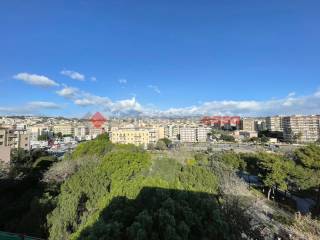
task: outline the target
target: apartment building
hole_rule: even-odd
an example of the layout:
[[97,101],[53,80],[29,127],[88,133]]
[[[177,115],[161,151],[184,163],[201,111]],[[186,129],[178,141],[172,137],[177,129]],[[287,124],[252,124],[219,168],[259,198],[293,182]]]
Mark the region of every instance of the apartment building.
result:
[[164,138],[165,136],[165,134],[164,127],[160,127],[162,126],[158,127],[147,128],[149,132],[149,143],[153,143],[154,144],[160,139]]
[[240,117],[238,116],[213,116],[209,117],[205,117],[201,119],[201,123],[205,125],[210,126],[217,128],[227,129],[231,130],[232,129],[239,129],[240,125]]
[[178,140],[178,136],[180,133],[180,127],[179,125],[175,125],[171,124],[164,127],[164,133],[165,137],[171,140],[172,141],[176,141]]
[[127,144],[142,145],[146,148],[149,143],[151,143],[156,144],[158,140],[164,138],[165,136],[165,132],[164,127],[160,126],[154,126],[156,127],[136,128],[122,128],[112,127],[110,133],[110,138],[112,142],[117,143]]
[[283,117],[283,122],[284,140],[289,142],[304,143],[310,143],[319,140],[320,136],[320,116],[315,115],[312,115],[308,116],[289,116]]
[[119,129],[113,128],[110,134],[110,138],[113,143],[128,144],[133,144],[137,146],[143,146],[146,148],[149,143],[150,143],[150,139],[149,137],[150,133],[148,129],[137,128],[123,129]]
[[185,126],[180,128],[180,140],[181,142],[192,143],[197,142],[197,128],[195,127],[191,127]]
[[271,117],[266,117],[266,124],[267,130],[272,131],[278,131],[282,132],[283,130],[283,117],[281,116],[269,116]]
[[208,134],[211,130],[211,128],[202,126],[200,126],[196,128],[196,134],[197,142],[207,142],[208,138]]
[[37,141],[39,136],[43,135],[50,136],[52,135],[52,128],[48,125],[41,124],[39,125],[35,125],[28,127],[28,129],[30,133],[30,137],[32,141]]
[[21,130],[5,128],[0,128],[0,161],[2,161],[8,163],[10,162],[10,155],[11,149],[17,148],[21,148],[25,150],[29,150],[30,148],[30,140],[29,135],[26,130]]
[[63,135],[70,135],[74,136],[74,134],[75,130],[73,125],[71,124],[58,124],[53,126],[53,130],[54,134],[61,133]]
[[266,120],[264,119],[257,119],[255,122],[255,131],[266,131],[267,129]]
[[79,125],[74,127],[74,137],[80,140],[85,140],[87,135],[89,135],[90,131],[89,126],[83,125]]
[[6,141],[7,137],[7,129],[5,128],[0,128],[0,147],[2,146],[6,146],[7,140]]
[[240,129],[244,131],[248,131],[251,132],[256,130],[255,127],[255,119],[251,118],[243,118],[242,120],[241,118],[240,125]]
[[30,148],[30,139],[27,130],[8,129],[7,128],[7,132],[6,136],[7,136],[6,146],[10,146],[12,148],[21,148],[25,150],[29,150]]

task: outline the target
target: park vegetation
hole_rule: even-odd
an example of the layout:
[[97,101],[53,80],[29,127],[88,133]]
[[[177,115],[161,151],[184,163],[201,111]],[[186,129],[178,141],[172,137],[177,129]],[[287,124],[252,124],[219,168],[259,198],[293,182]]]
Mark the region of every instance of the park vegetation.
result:
[[[289,154],[283,155],[263,152],[239,154],[232,151],[216,152],[198,152],[169,150],[171,142],[166,139],[161,139],[153,146],[148,146],[152,152],[136,146],[111,143],[107,134],[103,134],[93,141],[83,142],[71,153],[65,155],[61,161],[41,151],[29,152],[18,150],[13,152],[13,163],[7,174],[1,175],[0,204],[7,207],[0,210],[0,230],[24,233],[34,236],[51,239],[201,239],[264,239],[284,231],[299,236],[309,236],[304,239],[315,239],[320,229],[318,220],[319,212],[320,160],[320,148],[316,145],[302,147]],[[295,215],[286,210],[281,209],[267,200],[282,192],[288,192],[306,194],[317,202],[310,216]],[[259,177],[265,190],[249,188],[247,184],[238,177],[241,172]],[[265,219],[265,208],[274,215],[273,227]]]

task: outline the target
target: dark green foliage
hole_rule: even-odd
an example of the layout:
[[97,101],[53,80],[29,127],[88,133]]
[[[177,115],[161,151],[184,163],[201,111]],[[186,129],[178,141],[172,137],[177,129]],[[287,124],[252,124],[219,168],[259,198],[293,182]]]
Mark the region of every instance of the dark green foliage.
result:
[[263,134],[260,138],[260,141],[263,143],[267,143],[270,139],[270,138],[264,135]]
[[296,160],[297,164],[301,165],[304,167],[311,169],[320,169],[320,146],[313,144],[307,145],[309,146],[298,148],[300,149],[295,150],[294,155],[294,159]]
[[231,150],[229,151],[219,152],[212,154],[211,155],[209,159],[209,166],[211,166],[214,161],[217,161],[222,163],[222,167],[223,165],[226,169],[224,170],[233,170],[238,171],[236,170],[244,171],[242,170],[246,169],[246,163],[241,157],[239,154]]
[[48,135],[46,134],[42,135],[39,135],[37,140],[40,141],[48,141],[49,139]]
[[59,132],[55,134],[55,137],[59,138],[63,138],[61,137],[63,136],[61,132]]
[[155,149],[160,150],[166,150],[167,148],[167,146],[164,141],[160,140],[156,143],[155,148]]
[[43,237],[47,236],[46,215],[53,210],[55,204],[52,195],[56,194],[57,189],[52,185],[49,190],[45,184],[40,181],[43,173],[50,167],[52,163],[56,161],[56,157],[49,156],[44,152],[39,150],[30,152],[20,150],[13,151],[13,153],[15,160],[12,165],[11,174],[11,178],[0,179],[0,206],[6,206],[0,208],[0,229],[5,231],[25,233],[34,236]]
[[158,141],[163,141],[168,148],[172,143],[173,142],[169,139],[167,138],[163,138]]
[[283,140],[283,132],[278,131],[274,131],[264,130],[266,131],[261,131],[258,133],[258,137],[261,138],[263,136],[270,138],[276,138],[280,140]]
[[81,234],[79,239],[162,239],[230,239],[229,226],[222,218],[214,196],[206,193],[176,190],[172,189],[168,190],[160,188],[152,188],[144,187],[135,200],[130,200],[124,197],[115,198],[105,210],[103,210],[97,223],[91,227],[86,228]]
[[84,222],[89,215],[93,212],[99,199],[110,191],[110,180],[108,176],[104,171],[100,171],[96,166],[91,166],[79,171],[61,186],[61,193],[58,198],[57,206],[50,216],[48,222],[51,227],[50,232],[50,236],[54,239],[68,239],[69,235],[77,230],[79,225]]
[[[313,188],[317,190],[316,197],[315,195],[316,203],[316,210],[317,214],[320,214],[320,146],[313,144],[308,145],[308,146],[297,149],[294,153],[294,159],[297,164],[296,171],[292,174],[295,179],[298,186],[304,189]],[[312,193],[315,194],[315,191]]]
[[222,133],[224,134],[221,134],[220,139],[221,140],[228,142],[234,142],[235,140],[236,139],[232,136],[227,134]]

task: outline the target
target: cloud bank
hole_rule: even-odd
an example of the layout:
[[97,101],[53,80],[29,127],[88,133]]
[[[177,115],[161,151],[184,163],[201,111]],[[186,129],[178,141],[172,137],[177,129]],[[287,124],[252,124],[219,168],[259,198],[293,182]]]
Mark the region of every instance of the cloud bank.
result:
[[23,72],[25,73],[19,73],[13,76],[14,79],[20,80],[25,82],[28,84],[44,87],[48,87],[59,86],[59,84],[45,76],[41,75],[27,73]]
[[62,109],[62,106],[53,102],[41,101],[32,101],[27,103],[23,106],[15,107],[0,107],[0,113],[2,114],[13,115],[17,115],[21,114],[21,115],[38,113],[44,110],[53,109]]
[[195,105],[177,108],[161,109],[154,107],[150,107],[150,104],[146,105],[139,103],[135,97],[116,101],[104,96],[99,96],[71,87],[66,87],[57,92],[59,95],[72,100],[74,104],[83,107],[91,107],[99,110],[101,109],[108,114],[119,115],[134,115],[160,117],[177,117],[194,116],[217,115],[229,115],[252,116],[286,115],[301,114],[320,114],[320,90],[317,91],[310,95],[302,96],[298,96],[293,93],[290,93],[286,96],[282,98],[262,101],[252,100],[235,101],[235,100],[214,101],[210,101]]

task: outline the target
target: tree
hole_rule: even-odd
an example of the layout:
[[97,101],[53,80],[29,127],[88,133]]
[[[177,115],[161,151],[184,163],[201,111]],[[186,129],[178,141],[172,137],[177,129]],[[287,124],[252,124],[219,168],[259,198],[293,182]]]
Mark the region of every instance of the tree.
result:
[[161,138],[163,139],[159,139],[159,141],[163,141],[167,147],[171,147],[169,146],[173,143],[172,142],[170,139],[166,138]]
[[293,176],[298,186],[302,188],[302,189],[317,188],[317,194],[316,198],[317,206],[317,211],[320,211],[320,146],[313,144],[307,145],[309,146],[299,148],[294,151],[294,155],[293,157],[297,165],[296,169],[297,170],[293,172]]
[[158,150],[166,150],[167,148],[167,146],[163,140],[158,140],[158,142],[156,144],[155,148]]
[[49,139],[48,135],[46,134],[42,135],[39,135],[38,137],[38,141],[48,141]]
[[273,188],[278,188],[282,190],[287,190],[287,181],[289,172],[291,168],[291,162],[283,157],[279,155],[274,154],[270,154],[262,152],[258,154],[258,164],[261,170],[262,179],[264,184],[269,187],[268,195],[268,199],[270,199],[270,195]]
[[57,132],[55,136],[58,138],[62,138],[62,136],[63,136],[61,132],[58,132],[58,134]]
[[269,142],[270,139],[264,135],[262,135],[260,139],[262,143],[266,143]]
[[236,139],[232,136],[227,134],[221,134],[220,139],[221,140],[229,142],[234,142],[235,140]]
[[292,136],[294,142],[300,142],[303,135],[300,131],[299,133],[295,134],[293,134],[293,138]]

